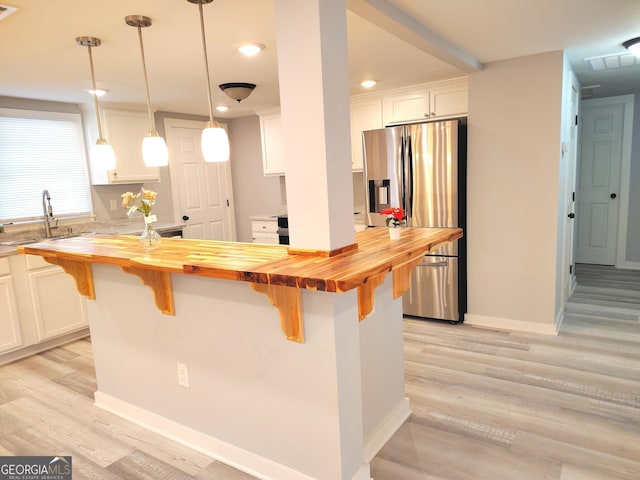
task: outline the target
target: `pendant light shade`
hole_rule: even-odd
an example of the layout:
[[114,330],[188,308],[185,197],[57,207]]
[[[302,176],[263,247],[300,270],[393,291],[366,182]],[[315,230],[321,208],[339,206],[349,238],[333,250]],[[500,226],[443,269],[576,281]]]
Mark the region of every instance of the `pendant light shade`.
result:
[[203,155],[205,162],[223,162],[229,160],[230,150],[228,136],[225,129],[220,126],[220,124],[213,119],[213,108],[210,81],[208,60],[204,22],[203,9],[203,4],[211,3],[214,0],[186,0],[190,3],[198,4],[199,8],[200,23],[204,56],[206,74],[209,117],[209,121],[201,136],[201,146]]
[[[116,166],[116,160],[115,153],[111,145],[103,138],[98,99],[98,95],[93,95],[94,99],[94,104],[97,120],[98,134],[98,138],[91,151],[91,159],[93,164],[97,167],[104,170],[114,170]],[[94,37],[81,36],[76,38],[76,44],[88,47],[92,86],[93,91],[97,91],[96,86],[92,53],[92,47],[96,47],[101,45],[101,39]]]
[[127,25],[137,28],[141,53],[147,104],[149,124],[149,134],[143,139],[142,146],[142,154],[145,165],[151,167],[166,166],[168,163],[168,150],[164,139],[158,133],[155,128],[155,123],[151,107],[147,73],[142,36],[142,28],[150,27],[152,23],[150,18],[142,15],[130,15],[124,18]]

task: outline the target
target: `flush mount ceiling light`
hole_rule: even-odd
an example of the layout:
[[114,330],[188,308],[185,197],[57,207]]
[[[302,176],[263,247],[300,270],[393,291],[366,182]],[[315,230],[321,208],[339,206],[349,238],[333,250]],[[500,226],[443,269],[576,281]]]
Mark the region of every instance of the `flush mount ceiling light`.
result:
[[254,56],[256,55],[266,48],[265,45],[257,43],[246,43],[242,44],[239,44],[234,47],[241,53],[246,56]]
[[149,124],[149,134],[143,139],[142,146],[142,154],[145,165],[151,167],[166,166],[168,163],[168,149],[165,141],[158,133],[155,128],[155,123],[151,107],[149,91],[148,80],[141,29],[152,26],[151,18],[140,15],[130,15],[124,18],[127,25],[137,28],[141,53],[147,104]]
[[230,152],[229,140],[225,129],[217,122],[213,118],[213,108],[208,60],[204,22],[203,9],[203,4],[211,3],[214,0],[186,0],[190,3],[198,4],[205,66],[206,74],[207,90],[209,117],[206,127],[202,132],[201,139],[201,146],[202,152],[205,162],[223,162],[229,160]]
[[225,112],[229,110],[229,107],[225,105],[218,105],[216,108],[216,110],[221,112]]
[[[97,120],[98,134],[98,138],[91,151],[91,157],[95,165],[105,170],[114,170],[116,166],[116,159],[114,151],[111,145],[103,138],[100,115],[98,97],[97,95],[93,95]],[[76,44],[82,46],[88,47],[89,59],[92,84],[92,90],[97,91],[96,86],[92,53],[92,47],[97,47],[101,45],[101,39],[94,37],[82,36],[76,38]]]
[[235,82],[220,84],[219,87],[228,96],[239,103],[240,102],[248,97],[252,92],[255,89],[256,85],[251,83]]
[[370,88],[376,85],[377,82],[374,80],[366,80],[362,82],[361,81],[361,86],[365,88]]
[[627,49],[634,55],[637,57],[640,57],[640,37],[638,37],[625,41],[622,45]]

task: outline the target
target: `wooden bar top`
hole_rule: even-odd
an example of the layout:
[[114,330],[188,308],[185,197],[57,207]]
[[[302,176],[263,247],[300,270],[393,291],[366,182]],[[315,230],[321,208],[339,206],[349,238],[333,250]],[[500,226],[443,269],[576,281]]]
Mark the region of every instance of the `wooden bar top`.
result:
[[333,292],[344,292],[357,287],[372,275],[387,272],[417,256],[421,256],[438,246],[462,237],[462,230],[455,228],[403,228],[401,240],[390,240],[387,228],[372,228],[356,234],[357,249],[332,257],[288,254],[288,246],[235,242],[208,241],[188,239],[163,238],[159,249],[144,251],[136,236],[120,235],[89,234],[76,237],[51,240],[20,246],[19,251],[44,257],[164,271],[172,273],[191,274],[224,279],[245,281]]
[[90,298],[95,298],[91,265],[95,263],[118,266],[125,272],[136,275],[153,290],[157,307],[165,314],[175,314],[171,281],[171,274],[184,274],[248,282],[254,290],[267,294],[270,300],[280,311],[282,327],[289,339],[302,341],[301,308],[300,289],[341,293],[358,288],[359,319],[363,319],[373,309],[373,296],[375,288],[382,283],[386,274],[393,272],[394,294],[396,298],[409,288],[411,272],[426,253],[441,245],[462,237],[462,230],[458,228],[403,228],[400,240],[389,240],[388,228],[371,228],[356,234],[356,245],[332,256],[297,252],[284,245],[272,245],[236,242],[209,241],[189,239],[163,238],[159,247],[148,251],[143,248],[137,236],[121,235],[87,234],[76,237],[48,240],[17,247],[20,252],[41,256],[50,263],[59,265],[74,278],[79,292]]

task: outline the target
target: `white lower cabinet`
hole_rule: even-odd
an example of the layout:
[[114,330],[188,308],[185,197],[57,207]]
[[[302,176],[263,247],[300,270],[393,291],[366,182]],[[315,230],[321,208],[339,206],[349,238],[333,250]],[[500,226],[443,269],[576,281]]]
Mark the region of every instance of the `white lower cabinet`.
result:
[[279,239],[277,218],[267,220],[263,219],[251,221],[252,239],[253,243],[275,244],[279,244]]
[[0,353],[12,350],[22,346],[22,338],[18,314],[15,299],[15,291],[13,285],[13,281],[10,270],[9,263],[7,258],[0,258]]
[[77,291],[73,278],[64,272],[61,267],[47,263],[39,256],[17,254],[9,257],[0,258],[0,364],[51,347],[68,340],[76,333],[78,337],[87,334],[88,320],[84,298]]
[[88,324],[84,300],[77,292],[73,278],[67,274],[59,267],[49,265],[49,268],[42,268],[28,273],[33,308],[34,312],[37,342],[44,341],[86,327]]

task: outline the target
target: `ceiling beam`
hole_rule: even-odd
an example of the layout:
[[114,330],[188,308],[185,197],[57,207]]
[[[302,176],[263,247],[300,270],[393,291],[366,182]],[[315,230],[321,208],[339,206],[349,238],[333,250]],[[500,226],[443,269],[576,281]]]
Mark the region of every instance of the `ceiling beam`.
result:
[[386,0],[347,0],[347,8],[354,13],[375,25],[434,57],[460,69],[466,73],[470,73],[482,70],[482,64],[469,54],[431,31],[418,21],[401,10],[392,5]]

